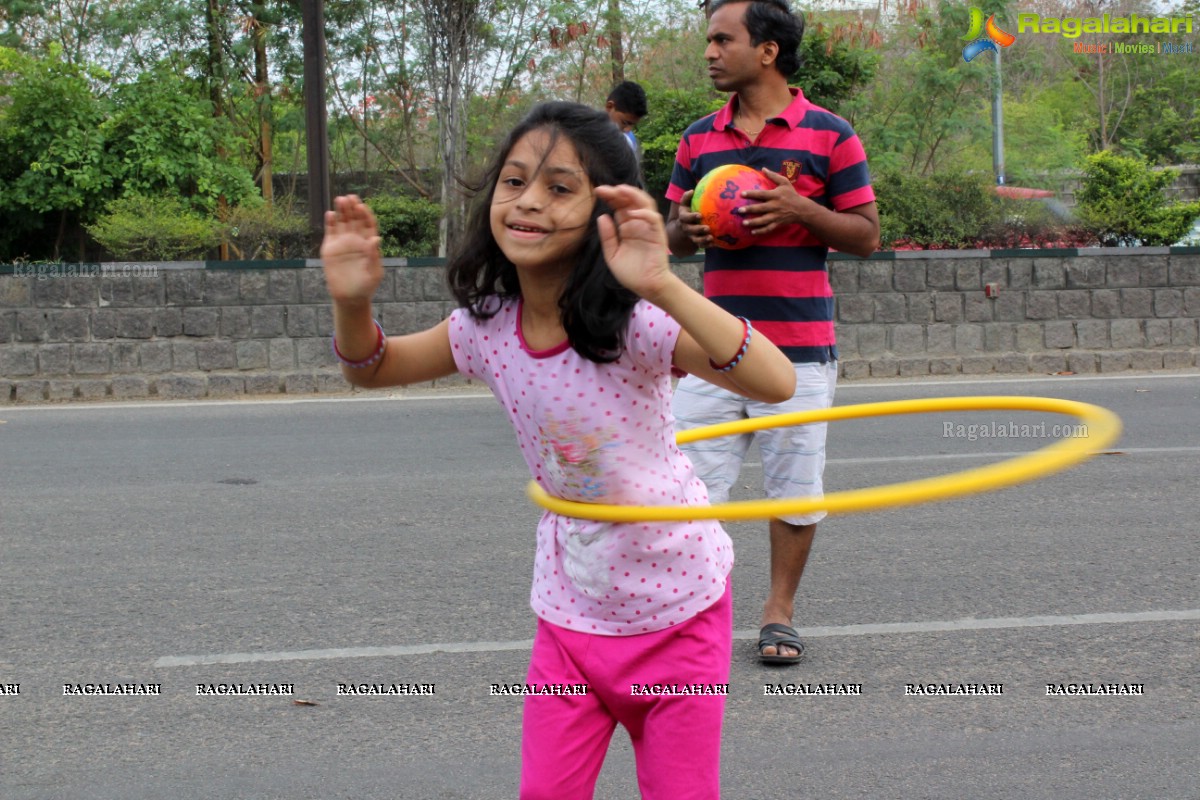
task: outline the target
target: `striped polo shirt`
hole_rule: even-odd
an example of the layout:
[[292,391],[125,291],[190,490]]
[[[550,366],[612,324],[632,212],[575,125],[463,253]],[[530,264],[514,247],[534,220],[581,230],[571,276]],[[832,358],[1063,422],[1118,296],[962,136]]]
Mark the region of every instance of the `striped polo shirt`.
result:
[[[733,123],[736,94],[722,109],[691,124],[682,135],[666,199],[677,203],[713,167],[734,163],[770,169],[789,178],[798,192],[838,212],[875,200],[863,146],[847,121],[807,100],[799,89],[792,87],[793,101],[779,116],[771,118],[753,143]],[[825,362],[837,358],[833,316],[833,295],[827,272],[828,248],[802,226],[792,225],[763,237],[762,243],[739,250],[710,248],[705,251],[704,294],[729,312],[750,319],[756,328],[770,338],[794,363]]]

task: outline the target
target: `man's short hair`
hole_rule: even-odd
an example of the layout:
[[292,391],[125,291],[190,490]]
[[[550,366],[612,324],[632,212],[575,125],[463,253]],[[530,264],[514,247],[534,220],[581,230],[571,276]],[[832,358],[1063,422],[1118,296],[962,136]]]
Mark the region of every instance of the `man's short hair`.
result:
[[723,6],[739,3],[747,3],[744,20],[752,44],[756,46],[769,41],[775,42],[779,47],[779,53],[774,63],[777,70],[786,78],[791,78],[801,67],[800,47],[805,29],[805,21],[802,11],[793,13],[787,0],[715,0],[709,9],[710,16]]
[[613,88],[606,100],[613,103],[616,110],[641,118],[647,115],[648,109],[645,91],[641,85],[632,81],[624,81]]

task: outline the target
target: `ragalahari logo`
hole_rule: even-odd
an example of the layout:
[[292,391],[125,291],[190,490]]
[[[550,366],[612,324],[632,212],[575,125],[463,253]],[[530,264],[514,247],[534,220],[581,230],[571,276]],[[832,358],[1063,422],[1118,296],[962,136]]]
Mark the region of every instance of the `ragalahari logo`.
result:
[[998,47],[1008,47],[1015,41],[1015,37],[999,28],[995,23],[994,14],[988,17],[985,24],[982,10],[974,6],[970,10],[970,30],[962,39],[971,40],[963,49],[962,53],[965,61],[969,62],[983,51],[988,50],[998,52]]

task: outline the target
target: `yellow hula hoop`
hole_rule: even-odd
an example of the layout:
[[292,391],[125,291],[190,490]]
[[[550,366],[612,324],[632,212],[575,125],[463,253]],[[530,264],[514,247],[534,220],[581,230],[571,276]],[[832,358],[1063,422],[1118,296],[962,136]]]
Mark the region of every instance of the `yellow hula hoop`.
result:
[[836,407],[740,420],[681,431],[676,437],[679,444],[773,428],[850,419],[920,413],[1011,410],[1057,413],[1075,417],[1086,429],[1086,436],[1063,438],[1043,448],[1004,461],[943,476],[827,494],[822,497],[737,501],[705,506],[633,506],[585,503],[553,497],[532,480],[526,489],[531,500],[546,510],[568,517],[609,522],[681,521],[707,519],[734,521],[805,515],[820,510],[836,513],[858,512],[937,501],[1003,488],[1040,478],[1080,463],[1112,444],[1121,435],[1121,419],[1109,409],[1085,403],[1054,398],[1011,396],[976,396],[901,400]]

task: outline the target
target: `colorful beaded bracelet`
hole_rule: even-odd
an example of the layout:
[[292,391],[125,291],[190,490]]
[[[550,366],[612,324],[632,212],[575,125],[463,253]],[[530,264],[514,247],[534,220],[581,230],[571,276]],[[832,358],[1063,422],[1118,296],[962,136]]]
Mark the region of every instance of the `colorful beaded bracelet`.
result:
[[748,349],[753,333],[753,329],[749,320],[744,317],[738,317],[742,322],[744,326],[744,337],[740,349],[730,361],[723,365],[718,365],[710,358],[709,362],[711,367],[719,372],[728,372],[738,365],[744,357]]
[[372,320],[376,327],[378,334],[378,341],[376,349],[370,357],[361,361],[353,361],[345,358],[339,350],[336,341],[336,337],[332,337],[332,344],[333,352],[338,361],[347,367],[356,369],[368,367],[378,362],[382,357],[386,348],[387,340],[386,336],[381,326],[378,321]]

